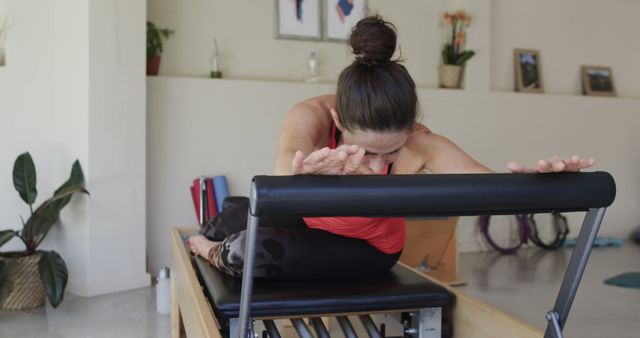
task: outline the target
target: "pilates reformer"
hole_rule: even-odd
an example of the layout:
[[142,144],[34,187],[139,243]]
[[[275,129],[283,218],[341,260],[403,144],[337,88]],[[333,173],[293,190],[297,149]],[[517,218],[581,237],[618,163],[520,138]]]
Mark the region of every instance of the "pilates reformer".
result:
[[[454,290],[427,278],[400,264],[396,265],[388,274],[375,279],[341,280],[338,275],[331,281],[304,283],[258,280],[254,284],[253,273],[256,233],[262,216],[364,216],[368,217],[409,216],[461,216],[485,214],[500,215],[527,213],[587,211],[581,230],[553,308],[546,314],[547,324],[544,338],[560,338],[598,230],[606,209],[615,199],[615,182],[607,172],[588,173],[532,174],[467,174],[368,176],[255,176],[251,184],[249,220],[245,252],[245,262],[242,280],[231,278],[210,267],[203,267],[204,261],[195,260],[201,271],[200,279],[223,337],[254,337],[253,320],[263,320],[267,335],[273,338],[280,338],[272,318],[293,318],[292,322],[300,337],[312,337],[311,332],[300,318],[309,317],[318,337],[329,337],[319,317],[336,316],[346,337],[354,337],[354,331],[346,315],[358,313],[369,337],[385,337],[371,320],[370,313],[393,312],[405,313],[403,337],[422,338],[441,337],[443,312],[451,318],[455,337],[538,337],[543,334]],[[183,321],[190,314],[180,305]]]

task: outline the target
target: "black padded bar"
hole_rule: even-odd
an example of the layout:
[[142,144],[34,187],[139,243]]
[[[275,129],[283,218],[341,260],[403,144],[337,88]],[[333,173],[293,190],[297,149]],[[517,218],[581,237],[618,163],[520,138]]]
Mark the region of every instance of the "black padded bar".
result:
[[442,174],[420,175],[364,176],[324,176],[316,175],[278,176],[255,176],[252,183],[251,213],[255,216],[454,216],[489,214],[507,214],[580,211],[609,206],[614,200],[616,191],[615,182],[611,175],[605,172],[575,173],[529,174]]

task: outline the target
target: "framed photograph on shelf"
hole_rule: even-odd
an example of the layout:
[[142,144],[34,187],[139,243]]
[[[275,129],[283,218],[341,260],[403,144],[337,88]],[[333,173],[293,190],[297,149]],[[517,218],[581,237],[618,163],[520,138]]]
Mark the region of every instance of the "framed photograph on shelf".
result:
[[347,40],[353,27],[358,21],[366,15],[366,0],[324,0],[324,40],[328,41],[343,42]]
[[597,96],[616,96],[615,87],[614,87],[612,71],[610,67],[598,66],[587,66],[583,65],[581,68],[583,94]]
[[276,0],[276,37],[283,39],[312,40],[322,40],[322,30],[321,26],[322,18],[322,0]]
[[527,49],[515,49],[514,52],[515,76],[516,91],[521,92],[530,92],[541,93],[544,91],[542,74],[541,71],[541,60],[539,51]]

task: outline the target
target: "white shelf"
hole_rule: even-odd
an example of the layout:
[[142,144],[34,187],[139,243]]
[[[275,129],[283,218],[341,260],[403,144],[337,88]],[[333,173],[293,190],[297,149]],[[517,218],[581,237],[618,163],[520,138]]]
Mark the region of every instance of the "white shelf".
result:
[[[502,91],[481,91],[462,89],[451,89],[428,87],[421,86],[416,88],[419,93],[434,94],[447,97],[468,96],[476,97],[484,95],[500,100],[521,100],[529,102],[533,100],[543,100],[558,101],[556,100],[583,102],[601,102],[605,103],[609,102],[617,104],[640,104],[640,97],[624,97],[590,96],[574,94],[542,93],[533,93]],[[205,77],[159,76],[147,76],[147,80],[152,81],[176,81],[199,82],[204,84],[233,85],[249,85],[253,86],[268,85],[273,85],[277,86],[286,85],[305,86],[325,88],[331,92],[335,90],[336,83],[328,82],[310,83],[288,79],[260,79],[238,78],[226,78],[216,79]]]

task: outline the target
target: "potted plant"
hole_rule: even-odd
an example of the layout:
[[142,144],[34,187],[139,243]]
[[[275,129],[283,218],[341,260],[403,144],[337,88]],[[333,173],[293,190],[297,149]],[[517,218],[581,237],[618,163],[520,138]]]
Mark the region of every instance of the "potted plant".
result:
[[29,205],[30,215],[26,222],[22,220],[22,231],[8,230],[0,231],[0,247],[16,236],[25,244],[25,250],[0,253],[0,309],[13,310],[29,309],[44,305],[46,295],[53,307],[57,307],[63,299],[68,277],[67,267],[61,256],[56,252],[37,249],[52,228],[58,221],[59,213],[69,202],[74,193],[89,193],[84,187],[84,176],[78,160],[73,163],[69,179],[56,190],[51,198],[45,201],[34,211],[33,206],[37,196],[35,167],[29,152],[21,154],[16,160],[13,169],[13,184],[23,201]]
[[5,66],[6,62],[6,58],[5,45],[8,32],[11,26],[12,16],[7,15],[0,18],[0,67]]
[[463,11],[457,11],[452,13],[446,11],[443,15],[444,22],[448,29],[450,35],[442,49],[442,63],[440,69],[440,87],[445,88],[460,88],[464,65],[470,58],[474,56],[475,52],[471,50],[465,50],[465,28],[469,26],[471,18],[468,14]]
[[157,75],[158,73],[161,57],[161,53],[163,52],[163,48],[162,39],[167,39],[175,32],[168,29],[163,29],[157,28],[155,24],[151,21],[147,21],[147,53],[146,51],[147,59],[147,75]]

